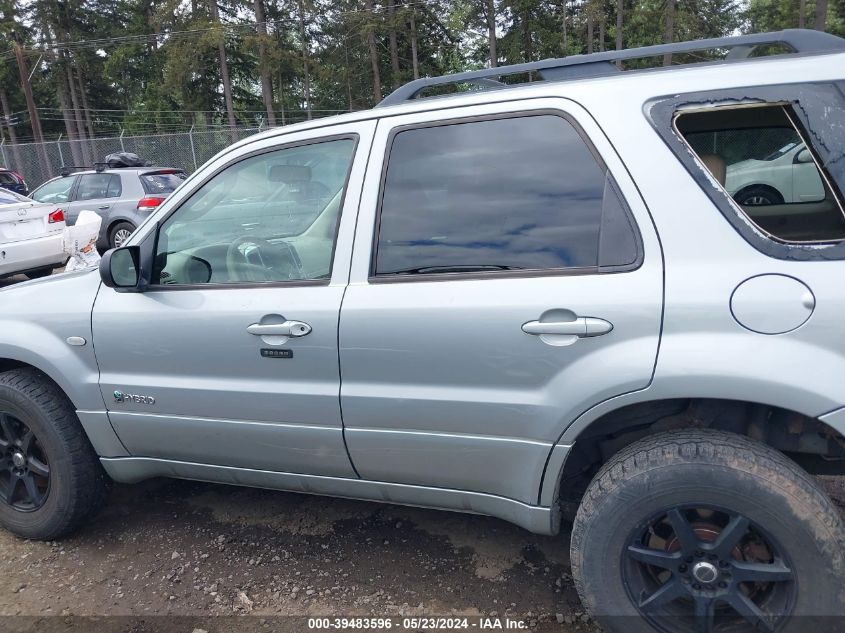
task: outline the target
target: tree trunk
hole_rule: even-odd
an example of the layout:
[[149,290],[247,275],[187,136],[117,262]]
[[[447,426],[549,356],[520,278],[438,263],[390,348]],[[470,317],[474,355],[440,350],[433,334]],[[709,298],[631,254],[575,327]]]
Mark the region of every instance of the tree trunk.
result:
[[365,13],[367,21],[366,33],[367,41],[372,68],[373,79],[372,83],[374,104],[378,104],[382,100],[381,91],[381,84],[378,55],[373,25],[374,16],[373,9],[373,0],[365,0]]
[[[671,44],[674,40],[674,28],[675,6],[676,0],[666,0],[666,15],[664,39],[664,43]],[[672,54],[668,53],[664,55],[663,62],[663,66],[670,66],[672,62]]]
[[350,112],[354,110],[353,103],[351,80],[349,70],[349,61],[347,40],[344,37],[344,49],[345,63],[344,68],[345,82],[348,104],[348,109]]
[[29,80],[29,74],[20,44],[16,41],[14,44],[14,52],[18,67],[21,84],[25,97],[30,118],[32,131],[38,154],[41,161],[45,180],[51,176],[51,166],[43,144],[43,136],[38,113],[35,103]]
[[303,0],[299,0],[299,23],[302,52],[304,75],[304,85],[307,119],[311,121],[312,115],[311,92],[309,64],[309,57],[308,44],[306,34],[304,12],[304,4]]
[[264,0],[254,0],[254,8],[257,25],[257,30],[259,41],[259,60],[262,92],[262,96],[267,116],[268,125],[272,127],[276,125],[275,115],[273,105],[273,95],[272,84],[267,56],[267,36],[266,13],[264,7]]
[[806,11],[806,0],[800,0],[799,5],[798,28],[804,29],[806,25],[805,21]]
[[563,55],[564,57],[568,55],[568,43],[567,20],[567,16],[568,0],[563,0],[562,5],[562,26],[563,48]]
[[415,21],[415,9],[412,9],[410,17],[410,33],[412,57],[413,79],[419,79],[419,64],[418,60],[417,37]]
[[387,4],[389,27],[389,43],[391,63],[391,67],[393,75],[392,80],[394,87],[397,87],[397,81],[400,69],[399,62],[396,27],[395,22],[395,0],[387,0]]
[[62,112],[72,157],[73,165],[80,166],[84,164],[84,159],[80,151],[79,144],[77,141],[77,137],[75,124],[71,116],[69,96],[67,93],[67,85],[61,73],[59,77],[60,81],[57,90],[57,94]]
[[92,139],[92,144],[95,136],[92,117],[91,116],[91,111],[88,104],[87,93],[85,86],[84,75],[81,69],[77,69],[77,75],[82,105],[84,113],[84,117],[90,139]]
[[588,13],[587,18],[587,54],[593,53],[594,39],[594,28],[592,12],[589,4],[587,8]]
[[67,56],[65,66],[64,81],[68,89],[68,93],[70,97],[72,119],[76,132],[77,143],[82,161],[81,165],[91,165],[95,159],[87,142],[87,135],[83,119],[82,108],[80,103],[72,70],[72,60]]
[[[529,5],[526,5],[523,17],[523,44],[525,51],[525,62],[531,62],[533,55],[531,23],[531,17]],[[529,82],[533,78],[532,73],[529,72]]]
[[235,117],[231,83],[228,64],[226,56],[225,37],[219,15],[219,10],[217,4],[217,0],[209,0],[208,4],[212,21],[215,26],[219,28],[218,39],[218,47],[219,63],[221,78],[223,84],[224,98],[228,119],[228,124],[230,128],[230,136],[233,143],[238,140],[236,130],[237,121]]
[[497,67],[497,49],[496,26],[496,17],[495,0],[486,0],[486,17],[488,33],[488,42],[490,67]]
[[623,50],[623,31],[624,9],[624,0],[617,0],[616,25],[616,33],[615,44],[616,50]]
[[15,166],[19,171],[24,169],[19,151],[17,134],[14,126],[12,122],[12,118],[8,100],[5,90],[0,90],[0,105],[2,105],[4,118],[8,127],[10,141],[12,144],[13,159],[15,163]]
[[815,30],[824,31],[826,30],[828,4],[828,0],[816,0],[814,27]]
[[606,18],[603,14],[600,19],[599,26],[599,50],[603,52],[605,49],[606,22]]

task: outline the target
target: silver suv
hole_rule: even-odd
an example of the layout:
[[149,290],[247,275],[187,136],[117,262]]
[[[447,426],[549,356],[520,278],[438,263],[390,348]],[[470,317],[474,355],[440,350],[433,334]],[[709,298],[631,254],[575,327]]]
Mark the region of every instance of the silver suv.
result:
[[[807,621],[789,616],[843,615],[845,600],[845,531],[840,514],[810,474],[841,474],[845,461],[845,213],[845,97],[845,41],[820,32],[789,31],[568,58],[416,81],[398,90],[375,109],[273,130],[232,145],[198,170],[143,223],[123,247],[107,252],[99,269],[25,283],[0,292],[1,525],[26,538],[54,539],[68,533],[101,506],[110,482],[167,476],[488,514],[550,536],[572,519],[571,562],[576,585],[587,608],[610,630],[806,630]],[[767,156],[796,138],[806,145],[823,188],[806,199],[741,205],[724,188],[730,165]],[[628,59],[692,53],[695,60],[730,51],[723,61],[619,73]],[[496,77],[528,72],[541,81],[501,84]],[[812,626],[840,625],[829,617]]]

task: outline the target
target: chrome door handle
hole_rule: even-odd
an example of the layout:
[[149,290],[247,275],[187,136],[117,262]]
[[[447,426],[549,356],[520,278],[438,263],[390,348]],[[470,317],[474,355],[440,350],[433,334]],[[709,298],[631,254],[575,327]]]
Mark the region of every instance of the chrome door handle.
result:
[[110,205],[103,205],[98,207],[99,210],[106,210],[110,208]]
[[280,324],[260,324],[256,323],[252,324],[247,327],[247,332],[257,336],[275,336],[298,337],[304,336],[308,334],[313,330],[309,324],[299,321],[288,320]]
[[523,324],[522,329],[525,333],[535,335],[567,335],[581,337],[591,337],[598,336],[609,333],[613,329],[613,325],[609,322],[603,319],[592,317],[579,317],[572,321],[558,322],[549,322],[531,321]]

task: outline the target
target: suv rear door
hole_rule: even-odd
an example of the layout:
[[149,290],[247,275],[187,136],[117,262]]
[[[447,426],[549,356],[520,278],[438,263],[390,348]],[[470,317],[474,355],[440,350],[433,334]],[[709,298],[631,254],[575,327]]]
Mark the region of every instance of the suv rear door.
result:
[[342,306],[340,326],[341,401],[347,445],[352,462],[363,478],[495,494],[536,504],[542,473],[551,448],[567,424],[592,404],[649,385],[657,355],[663,298],[661,250],[647,210],[614,150],[586,111],[565,99],[536,99],[398,116],[380,120],[362,197],[350,281]]

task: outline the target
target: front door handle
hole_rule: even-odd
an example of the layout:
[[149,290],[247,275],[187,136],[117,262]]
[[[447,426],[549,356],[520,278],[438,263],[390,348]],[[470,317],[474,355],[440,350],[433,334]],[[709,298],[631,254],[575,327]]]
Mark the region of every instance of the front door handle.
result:
[[274,336],[297,337],[305,336],[312,331],[312,327],[308,324],[300,321],[289,320],[279,324],[262,324],[256,323],[252,324],[247,327],[247,332],[257,336]]
[[567,335],[579,337],[591,337],[598,336],[609,333],[613,329],[613,325],[609,322],[603,319],[592,317],[579,317],[572,321],[552,322],[531,321],[523,324],[522,329],[525,333],[535,335]]
[[110,205],[102,205],[97,208],[100,210],[106,210],[110,208]]

